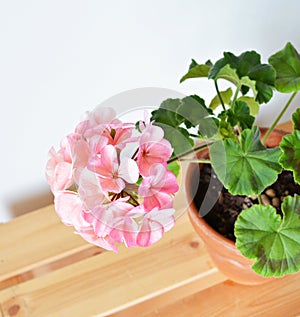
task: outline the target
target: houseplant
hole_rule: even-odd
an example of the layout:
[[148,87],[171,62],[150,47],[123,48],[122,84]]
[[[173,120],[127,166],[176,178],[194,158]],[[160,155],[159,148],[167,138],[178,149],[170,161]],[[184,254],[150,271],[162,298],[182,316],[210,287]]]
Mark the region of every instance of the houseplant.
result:
[[[194,226],[208,245],[208,250],[222,271],[235,280],[244,283],[254,284],[262,281],[258,274],[264,277],[277,277],[298,271],[300,267],[299,247],[300,239],[300,173],[300,107],[293,115],[294,132],[286,136],[282,133],[274,130],[276,125],[300,89],[300,55],[289,42],[284,49],[272,55],[269,59],[269,64],[261,64],[259,54],[253,51],[245,52],[239,56],[226,52],[222,58],[213,64],[209,61],[204,64],[199,64],[193,59],[187,74],[182,77],[181,81],[198,77],[208,78],[215,85],[216,95],[207,107],[203,99],[196,95],[180,99],[170,99],[163,102],[158,110],[152,112],[152,120],[164,129],[166,137],[174,148],[175,157],[182,157],[194,150],[207,148],[206,156],[196,156],[196,162],[205,163],[210,172],[201,171],[203,177],[199,180],[189,180],[197,175],[197,166],[188,171],[187,191],[192,207],[188,213]],[[262,140],[260,130],[254,123],[260,104],[269,102],[272,97],[274,89],[283,93],[291,93],[289,100],[270,128],[263,130]],[[248,273],[239,260],[241,252],[247,259],[245,265],[252,268],[256,273]],[[223,91],[219,90],[219,80],[228,81],[231,86]],[[275,186],[283,180],[290,185],[287,187]],[[212,243],[222,235],[228,236],[217,242],[218,248]],[[204,198],[207,193],[209,197],[204,205],[197,196]],[[174,130],[181,131],[180,143]],[[198,216],[198,207],[202,216],[206,216],[207,222]],[[209,173],[216,179],[204,180]],[[201,140],[197,146],[193,145],[195,139]],[[219,233],[209,228],[208,221]],[[199,194],[202,186],[206,186],[204,192]],[[221,253],[215,253],[216,249],[221,249]],[[209,187],[209,182],[213,182],[213,186]],[[231,251],[233,258],[228,258]],[[236,243],[229,241],[228,237]],[[272,142],[277,138],[277,143]],[[232,273],[232,267],[236,272]]]
[[[300,244],[300,193],[284,198],[277,210],[260,194],[275,182],[282,169],[291,170],[293,179],[299,183],[300,113],[300,108],[293,114],[294,132],[284,137],[279,145],[269,149],[264,145],[280,118],[289,106],[300,88],[300,56],[289,42],[284,49],[271,56],[268,64],[261,64],[259,54],[253,51],[245,52],[239,56],[229,53],[215,63],[198,64],[193,60],[187,73],[181,80],[200,77],[208,78],[215,86],[216,94],[208,107],[200,96],[194,95],[179,99],[167,99],[152,113],[150,119],[140,120],[137,124],[121,122],[115,115],[112,109],[95,109],[63,140],[58,151],[50,149],[46,170],[46,176],[55,197],[55,208],[64,223],[73,226],[76,232],[89,242],[117,252],[117,243],[124,242],[127,247],[138,246],[148,246],[159,240],[174,224],[173,195],[178,191],[177,176],[179,172],[178,162],[203,149],[208,149],[210,155],[203,157],[196,156],[196,161],[212,167],[218,179],[220,188],[224,186],[230,194],[249,197],[253,206],[241,211],[235,223],[236,246],[244,256],[254,261],[253,269],[264,277],[280,276],[300,270],[299,248]],[[284,93],[293,93],[275,122],[265,133],[260,142],[260,129],[253,123],[260,104],[270,102],[274,89]],[[220,91],[218,82],[226,80],[230,85],[225,91]]]

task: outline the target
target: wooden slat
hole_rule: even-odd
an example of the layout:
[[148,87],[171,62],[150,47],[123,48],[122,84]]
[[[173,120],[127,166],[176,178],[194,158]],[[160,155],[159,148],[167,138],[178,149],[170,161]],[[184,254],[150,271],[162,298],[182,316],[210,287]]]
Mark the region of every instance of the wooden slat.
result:
[[64,226],[60,221],[54,210],[53,205],[47,207],[27,214],[15,219],[11,222],[0,224],[1,239],[0,242],[0,290],[2,281],[14,278],[39,267],[72,255],[93,248],[90,244],[86,243],[82,238],[74,234],[72,228]]
[[144,249],[137,248],[129,249],[121,248],[119,255],[108,252],[104,253],[7,289],[0,292],[0,301],[4,317],[9,315],[9,311],[16,307],[23,311],[25,316],[91,316],[96,315],[105,316],[181,287],[206,277],[205,287],[215,285],[225,279],[215,268],[204,249],[203,243],[192,229],[187,217],[183,216],[175,228],[165,235],[164,239],[151,247]]
[[292,275],[273,281],[269,283],[257,286],[245,286],[239,285],[230,281],[227,281],[181,300],[172,306],[168,306],[162,309],[155,309],[144,317],[157,317],[161,316],[166,317],[190,317],[194,316],[235,317],[255,317],[279,317],[283,316],[292,317],[300,316],[300,274]]

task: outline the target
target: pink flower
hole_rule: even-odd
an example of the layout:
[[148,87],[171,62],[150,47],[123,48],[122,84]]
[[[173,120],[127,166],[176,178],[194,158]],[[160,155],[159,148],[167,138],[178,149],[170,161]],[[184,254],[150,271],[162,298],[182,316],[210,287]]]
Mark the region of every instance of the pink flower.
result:
[[46,166],[46,179],[50,186],[53,192],[66,189],[71,186],[73,182],[73,179],[72,168],[73,170],[71,149],[68,138],[66,136],[61,142],[59,151],[57,153],[53,147],[49,151],[48,156],[48,160]]
[[73,226],[78,229],[85,228],[91,226],[84,219],[83,209],[83,205],[77,193],[70,191],[62,191],[56,193],[54,202],[56,211],[59,216],[64,224],[68,226]]
[[60,148],[57,153],[54,148],[51,148],[49,152],[49,157],[48,161],[46,165],[46,179],[50,186],[53,192],[64,190],[69,188],[73,184],[74,178],[77,182],[81,171],[86,165],[88,160],[89,154],[89,148],[87,143],[82,139],[81,135],[75,133],[67,136],[61,141]]
[[160,209],[169,208],[173,206],[173,198],[169,195],[177,192],[179,188],[176,177],[172,172],[167,170],[162,164],[153,164],[150,170],[149,176],[144,178],[138,190],[138,194],[144,197],[144,206],[147,211],[151,210],[156,207]]
[[159,127],[149,124],[142,132],[139,144],[138,160],[138,164],[140,172],[143,176],[149,176],[150,170],[153,164],[160,163],[166,165],[167,160],[169,159],[172,153],[172,149],[171,144],[167,140],[163,138],[164,134],[163,130]]
[[[101,134],[103,130],[104,130],[108,123],[115,119],[116,115],[116,113],[113,108],[97,106],[93,111],[89,112],[86,113],[87,118],[79,123],[74,131],[86,137],[91,137],[92,135]],[[97,127],[99,128],[97,131]],[[101,133],[96,133],[99,132]]]
[[104,193],[100,185],[99,179],[96,174],[95,174],[86,168],[82,171],[82,172],[80,176],[78,189],[78,193],[81,200],[86,210],[91,210],[99,206],[104,202],[106,201],[107,196],[105,192]]
[[139,175],[138,168],[135,161],[127,157],[122,157],[121,163],[119,164],[117,152],[114,146],[110,145],[106,145],[101,151],[100,156],[96,155],[92,156],[89,161],[88,168],[99,176],[99,179],[102,189],[107,192],[120,193],[125,187],[125,182],[132,183],[130,184],[137,182]]
[[162,210],[158,209],[154,209],[150,212],[146,213],[141,223],[139,231],[137,235],[137,240],[136,242],[138,246],[145,247],[149,246],[161,239],[164,233],[171,229],[175,223],[174,212],[176,211],[172,208],[169,209],[164,209]]
[[173,194],[179,189],[176,178],[172,172],[167,170],[167,162],[173,152],[170,143],[164,139],[164,133],[161,128],[153,125],[147,120],[140,124],[141,133],[133,134],[134,124],[130,123],[123,123],[115,118],[115,112],[109,108],[98,108],[87,114],[87,119],[78,124],[74,133],[68,135],[62,140],[58,152],[52,147],[49,152],[49,157],[46,167],[46,177],[55,197],[55,208],[63,223],[69,226],[73,226],[78,234],[88,242],[103,248],[117,252],[117,243],[124,243],[127,247],[140,246],[148,246],[159,240],[174,224]]
[[118,251],[118,250],[116,246],[115,247],[115,242],[109,235],[103,236],[105,237],[100,237],[96,235],[92,227],[87,227],[89,228],[83,228],[75,232],[78,234],[89,243],[105,249],[109,251],[119,252]]
[[95,236],[105,238],[109,236],[111,238],[107,240],[117,242],[119,243],[124,242],[128,248],[136,245],[136,235],[138,231],[138,227],[136,222],[130,217],[130,212],[134,207],[126,201],[128,199],[120,199],[109,204],[102,205],[95,208],[90,212],[84,212],[84,218],[93,228]]
[[131,142],[132,131],[135,125],[131,124],[125,124],[121,122],[118,120],[114,120],[111,124],[104,129],[103,134],[104,136],[108,138],[108,144],[114,145],[116,147],[120,149],[123,149],[130,140]]

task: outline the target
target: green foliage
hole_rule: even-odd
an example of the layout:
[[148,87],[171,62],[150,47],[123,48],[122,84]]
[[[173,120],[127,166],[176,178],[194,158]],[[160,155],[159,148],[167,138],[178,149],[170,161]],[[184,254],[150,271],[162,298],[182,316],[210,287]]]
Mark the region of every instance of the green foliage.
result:
[[299,108],[293,113],[292,118],[292,120],[294,127],[295,130],[300,130],[300,108]]
[[243,101],[236,101],[231,108],[227,111],[228,113],[228,122],[233,126],[237,125],[238,124],[242,129],[251,128],[253,124],[255,118],[254,117],[250,115],[250,111],[247,103]]
[[212,62],[208,61],[204,64],[198,64],[193,58],[192,61],[189,67],[189,69],[187,73],[180,79],[180,83],[181,83],[187,79],[192,78],[194,78],[207,77],[210,69],[211,67],[211,63]]
[[160,106],[159,109],[155,110],[151,113],[152,115],[151,120],[153,120],[157,123],[158,123],[174,127],[177,127],[179,124],[177,116],[177,110],[181,102],[181,99],[171,99],[171,98],[163,101]]
[[285,47],[280,51],[276,53],[269,58],[269,63],[274,67],[276,71],[276,75],[275,86],[277,90],[281,92],[286,93],[292,92],[300,90],[300,56],[296,49],[295,49],[291,43],[287,43]]
[[300,130],[295,130],[293,133],[283,137],[283,138],[280,144],[280,147],[283,153],[282,154],[280,158],[280,162],[285,169],[293,171],[295,181],[296,180],[299,184],[300,182]]
[[293,118],[294,130],[291,134],[284,136],[280,144],[280,147],[282,151],[282,154],[280,158],[280,162],[285,169],[293,171],[294,179],[300,184],[300,128],[299,130],[300,122],[300,108],[298,108],[291,118]]
[[219,132],[221,137],[225,139],[228,138],[237,139],[236,133],[234,129],[229,122],[224,121],[226,120],[221,120],[219,123]]
[[238,101],[242,101],[246,102],[248,106],[250,111],[250,115],[254,116],[258,114],[259,110],[259,104],[256,100],[255,102],[255,98],[247,96],[240,96],[242,97],[238,98]]
[[[231,101],[231,98],[233,94],[231,88],[226,89],[228,90],[222,91],[220,93],[221,98],[223,102],[223,103],[227,105],[230,105]],[[215,110],[221,103],[221,101],[218,95],[216,95],[211,101],[209,107],[210,109]]]
[[242,211],[235,224],[236,245],[242,254],[248,258],[254,260],[253,270],[264,277],[276,276],[278,277],[283,275],[297,272],[300,268],[300,196],[296,195],[293,197],[289,196],[285,198],[281,206],[283,217],[276,213],[276,209],[271,206],[255,205],[249,209]]
[[[235,55],[229,52],[224,52],[224,57],[216,62],[209,71],[209,78],[215,79],[222,78],[229,80],[241,88],[242,93],[246,94],[250,87],[253,91],[257,102],[262,103],[268,102],[271,98],[273,94],[273,89],[275,78],[275,71],[271,65],[265,64],[261,64],[260,59],[260,55],[254,51],[247,51],[238,56]],[[253,86],[254,83],[255,89]]]
[[178,162],[179,161],[173,161],[170,163],[168,163],[167,168],[169,171],[173,172],[173,174],[177,177],[178,177],[180,170],[180,166]]
[[[300,107],[293,115],[294,132],[283,137],[279,147],[271,148],[266,148],[261,141],[258,127],[254,126],[254,116],[258,114],[260,104],[269,102],[273,95],[274,88],[283,93],[293,92],[289,100],[267,133],[266,138],[300,89],[300,55],[290,42],[284,48],[269,58],[269,64],[262,64],[260,55],[254,51],[247,51],[237,56],[229,52],[225,52],[222,58],[213,64],[209,61],[204,64],[199,64],[193,59],[188,71],[179,82],[192,78],[208,78],[215,85],[216,95],[211,101],[208,108],[203,99],[196,95],[192,95],[181,99],[168,99],[163,102],[158,109],[152,112],[151,120],[163,128],[166,137],[171,143],[174,149],[173,157],[194,150],[194,138],[208,138],[210,143],[210,156],[211,164],[222,184],[232,195],[259,195],[269,186],[275,182],[282,168],[293,171],[295,180],[300,183]],[[298,271],[300,267],[300,195],[292,197],[286,197],[282,204],[282,218],[273,206],[255,205],[249,209],[242,211],[235,225],[236,246],[243,254],[254,261],[253,269],[263,276],[280,276]],[[179,170],[179,165],[172,162],[168,168],[178,176]],[[227,81],[228,86],[219,91],[218,85],[220,80]],[[219,112],[220,104],[223,109]],[[236,88],[232,89],[233,84]]]
[[229,138],[215,142],[210,148],[210,157],[212,166],[223,185],[228,189],[231,194],[238,195],[246,195],[259,194],[268,186],[275,182],[278,174],[281,170],[281,166],[278,162],[281,152],[279,148],[268,149],[260,142],[260,132],[256,126],[251,129],[244,130],[241,134],[240,142]]
[[218,129],[218,123],[214,117],[211,109],[207,108],[203,99],[196,95],[192,95],[181,99],[168,99],[162,102],[159,109],[153,111],[152,113],[151,120],[154,120],[156,125],[160,126],[164,130],[165,138],[169,140],[174,150],[173,156],[177,156],[191,149],[194,144],[193,140],[191,137],[189,129],[194,128],[198,129],[199,137],[210,137],[217,133]]

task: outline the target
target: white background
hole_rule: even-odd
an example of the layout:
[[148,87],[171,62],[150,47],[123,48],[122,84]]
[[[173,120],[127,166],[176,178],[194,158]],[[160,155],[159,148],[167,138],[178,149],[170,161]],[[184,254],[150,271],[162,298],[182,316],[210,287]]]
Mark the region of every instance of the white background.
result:
[[[245,50],[254,49],[261,53],[263,62],[273,52],[283,48],[286,42],[291,41],[300,52],[300,1],[294,0],[283,1],[259,0],[246,1],[236,0],[211,1],[191,0],[154,0],[150,1],[132,0],[123,1],[33,0],[0,0],[0,105],[1,109],[0,203],[0,222],[30,210],[50,203],[52,198],[44,178],[44,170],[48,150],[52,145],[57,146],[64,135],[71,132],[83,113],[110,97],[124,91],[140,87],[163,87],[185,93],[197,93],[205,96],[207,91],[206,84],[196,79],[179,85],[179,79],[187,70],[191,57],[202,63],[210,58],[214,61],[220,58],[223,51],[229,50],[238,54]],[[259,120],[266,125],[274,118],[286,96],[275,98],[271,104],[263,107]],[[294,110],[300,103],[299,97],[293,105]]]

